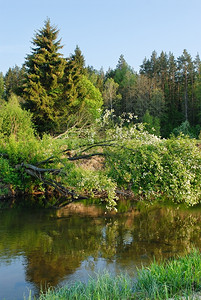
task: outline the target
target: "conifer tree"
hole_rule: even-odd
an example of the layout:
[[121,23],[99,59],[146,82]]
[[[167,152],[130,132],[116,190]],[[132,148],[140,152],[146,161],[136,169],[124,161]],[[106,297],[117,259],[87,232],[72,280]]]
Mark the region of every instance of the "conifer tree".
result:
[[63,46],[61,46],[61,41],[58,37],[59,31],[56,27],[51,25],[49,18],[45,22],[44,27],[37,32],[32,42],[33,45],[31,54],[27,56],[25,64],[27,74],[24,86],[24,96],[26,100],[26,106],[33,114],[36,125],[39,132],[49,131],[54,132],[58,125],[58,118],[60,106],[59,102],[62,92],[62,81],[65,65],[65,61],[62,55],[59,51]]
[[115,108],[115,114],[119,115],[123,112],[133,112],[133,106],[135,95],[136,81],[137,77],[135,72],[134,71],[127,63],[123,55],[120,55],[118,62],[118,63],[115,70],[108,71],[107,78],[113,78],[114,82],[118,84],[118,91],[117,91],[121,96],[121,100]]
[[66,104],[71,105],[77,98],[79,93],[78,88],[78,84],[80,80],[82,75],[85,74],[85,62],[84,57],[81,52],[81,51],[77,45],[74,54],[73,54],[68,58],[67,58],[65,67],[64,71],[63,82],[63,98],[66,103]]
[[187,51],[188,50],[184,49],[183,54],[177,59],[178,65],[178,72],[177,77],[178,75],[178,81],[180,88],[180,98],[182,105],[183,103],[184,117],[185,121],[188,121],[189,119],[189,114],[190,98],[189,89],[190,83],[192,84],[194,79],[193,76],[193,64],[192,59],[190,55]]
[[59,130],[64,131],[71,126],[83,126],[83,124],[89,124],[94,123],[95,119],[99,117],[101,108],[103,104],[102,96],[100,92],[87,77],[87,72],[85,66],[85,61],[81,51],[77,45],[73,55],[72,53],[68,59],[67,57],[62,81],[63,87],[62,98],[61,96],[60,104],[61,108],[59,112]]
[[103,93],[104,87],[104,82],[107,81],[107,77],[105,75],[103,68],[102,68],[99,70],[94,69],[93,66],[88,66],[86,70],[88,79],[93,83],[93,85],[101,91],[101,93]]
[[4,78],[5,84],[5,96],[6,100],[8,100],[12,94],[16,94],[17,96],[21,96],[23,91],[23,84],[25,73],[25,69],[24,67],[20,68],[20,67],[16,65],[13,67],[8,69],[8,70]]

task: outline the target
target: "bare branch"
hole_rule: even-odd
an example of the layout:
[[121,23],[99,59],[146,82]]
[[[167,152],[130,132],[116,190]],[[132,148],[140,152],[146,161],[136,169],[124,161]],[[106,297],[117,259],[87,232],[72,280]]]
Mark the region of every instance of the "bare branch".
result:
[[36,165],[39,165],[47,163],[53,163],[55,161],[55,157],[53,156],[52,156],[48,158],[47,159],[36,163]]
[[94,156],[105,156],[105,154],[103,153],[92,153],[94,154],[83,155],[70,157],[69,156],[68,160],[73,161],[82,159],[86,159],[90,158]]
[[35,166],[30,164],[22,163],[21,165],[17,165],[16,168],[23,167],[27,168],[25,169],[30,169],[36,172],[40,173],[44,173],[46,172],[56,174],[60,173],[63,170],[61,169],[51,169],[39,168]]

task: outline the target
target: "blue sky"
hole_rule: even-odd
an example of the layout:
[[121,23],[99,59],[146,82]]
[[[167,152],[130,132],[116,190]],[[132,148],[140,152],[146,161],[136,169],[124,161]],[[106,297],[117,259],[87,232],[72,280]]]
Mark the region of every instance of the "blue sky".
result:
[[16,65],[21,66],[23,63],[27,54],[31,53],[31,41],[34,35],[34,32],[43,27],[45,20],[49,17],[52,24],[57,26],[60,31],[60,36],[62,39],[64,57],[68,57],[78,45],[82,51],[86,61],[86,65],[90,65],[99,70],[102,66],[105,72],[109,67],[114,68],[117,64],[120,55],[123,54],[128,64],[137,71],[140,65],[145,57],[149,58],[154,49],[159,55],[162,50],[168,53],[170,51],[177,57],[181,55],[185,48],[194,58],[198,52],[201,56],[201,0],[83,0],[0,0],[0,26],[1,30],[0,43],[0,72],[6,73],[7,69]]

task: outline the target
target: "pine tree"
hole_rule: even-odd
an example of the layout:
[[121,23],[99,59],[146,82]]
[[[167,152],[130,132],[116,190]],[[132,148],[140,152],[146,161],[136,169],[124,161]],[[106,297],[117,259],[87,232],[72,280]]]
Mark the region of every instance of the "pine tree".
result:
[[190,55],[185,48],[182,55],[177,59],[178,65],[178,80],[180,87],[180,97],[183,108],[184,120],[187,121],[189,120],[189,109],[192,103],[192,92],[191,88],[194,80],[194,75],[193,64],[192,59]]
[[49,131],[53,132],[58,127],[58,118],[60,106],[59,103],[62,92],[62,81],[65,65],[65,61],[62,55],[58,51],[62,48],[60,39],[58,40],[59,31],[56,27],[51,25],[49,18],[45,22],[44,27],[37,32],[32,42],[33,45],[31,54],[27,56],[25,66],[27,74],[24,86],[24,96],[26,100],[26,106],[33,114],[36,125],[39,132]]
[[196,123],[200,125],[201,127],[201,63],[199,63],[198,67],[197,65],[198,72],[197,70],[197,75],[195,85],[195,91],[196,101],[195,105],[196,111]]

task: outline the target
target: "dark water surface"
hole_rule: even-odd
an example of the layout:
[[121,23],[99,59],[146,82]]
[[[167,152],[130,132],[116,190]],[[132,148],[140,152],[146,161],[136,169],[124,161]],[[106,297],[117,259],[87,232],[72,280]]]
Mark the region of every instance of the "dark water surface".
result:
[[130,276],[135,276],[137,268],[150,263],[154,257],[158,260],[170,258],[176,255],[182,255],[193,247],[201,248],[201,209],[195,209],[183,210],[171,207],[155,207],[139,209],[130,207],[126,213],[111,214],[105,213],[102,208],[95,206],[86,206],[80,202],[59,210],[41,209],[12,209],[0,210],[0,300],[23,299],[24,294],[27,298],[30,288],[37,296],[41,287],[62,285],[66,283],[72,283],[78,280],[86,282],[88,278],[98,272],[102,272],[106,269],[113,274],[126,271]]

